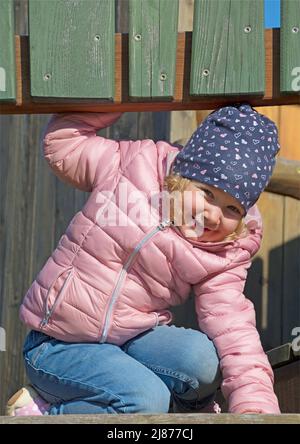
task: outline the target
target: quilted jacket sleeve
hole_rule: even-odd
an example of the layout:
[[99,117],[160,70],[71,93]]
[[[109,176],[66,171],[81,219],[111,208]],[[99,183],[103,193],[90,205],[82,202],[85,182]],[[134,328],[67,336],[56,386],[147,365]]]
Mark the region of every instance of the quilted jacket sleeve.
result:
[[62,180],[84,191],[91,191],[98,184],[103,181],[110,175],[114,174],[120,165],[119,142],[101,137],[96,135],[96,130],[109,126],[117,120],[122,113],[66,113],[64,114],[54,114],[51,118],[43,134],[43,147],[44,155],[50,166],[58,177]]
[[274,375],[266,355],[262,347],[256,324],[254,307],[251,301],[245,297],[243,293],[248,269],[252,265],[250,261],[246,261],[241,265],[236,264],[226,271],[213,277],[194,287],[195,295],[195,308],[200,329],[212,339],[216,347],[219,356],[223,380],[221,387],[222,392],[229,405],[229,412],[239,414],[247,412],[271,414],[276,414],[280,413],[278,401],[273,389]]

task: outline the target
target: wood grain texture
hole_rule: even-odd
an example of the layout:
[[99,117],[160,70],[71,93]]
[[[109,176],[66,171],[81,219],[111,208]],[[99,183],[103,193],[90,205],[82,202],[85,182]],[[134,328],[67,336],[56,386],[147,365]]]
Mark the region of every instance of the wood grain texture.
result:
[[180,413],[178,414],[159,414],[155,415],[149,414],[144,414],[100,415],[68,415],[54,416],[10,417],[0,416],[0,424],[113,424],[148,424],[152,425],[157,424],[299,424],[300,420],[300,414],[262,415],[252,415],[218,414]]
[[72,98],[97,98],[113,100],[114,96],[115,48],[115,4],[114,0],[71,0],[67,2],[59,0],[29,0],[29,29],[31,97]]
[[130,0],[129,5],[129,96],[132,98],[173,98],[175,89],[176,48],[177,44],[178,14],[178,0],[134,0]]
[[265,60],[264,27],[263,12],[264,4],[263,0],[223,0],[222,2],[206,0],[195,0],[192,52],[190,93],[194,95],[227,95],[240,94],[263,95],[265,90],[265,64],[257,62]]
[[281,0],[281,20],[280,67],[280,88],[282,92],[300,92],[300,0]]

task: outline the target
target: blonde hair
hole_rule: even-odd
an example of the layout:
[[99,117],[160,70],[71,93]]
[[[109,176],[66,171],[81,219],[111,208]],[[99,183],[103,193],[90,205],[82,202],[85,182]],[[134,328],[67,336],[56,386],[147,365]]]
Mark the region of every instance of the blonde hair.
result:
[[[183,193],[184,191],[191,182],[191,180],[183,177],[177,174],[170,174],[164,178],[164,187],[171,193],[175,191],[179,191]],[[239,223],[235,231],[225,237],[222,241],[229,241],[234,240],[238,238],[243,237],[248,233],[248,229],[245,223],[243,217]]]

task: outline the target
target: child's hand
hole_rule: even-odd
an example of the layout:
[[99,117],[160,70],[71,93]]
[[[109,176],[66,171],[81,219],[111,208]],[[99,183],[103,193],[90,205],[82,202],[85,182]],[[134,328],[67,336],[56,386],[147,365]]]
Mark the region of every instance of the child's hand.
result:
[[121,112],[101,112],[96,114],[100,115],[99,116],[99,120],[101,127],[102,129],[111,125],[119,119],[123,113]]

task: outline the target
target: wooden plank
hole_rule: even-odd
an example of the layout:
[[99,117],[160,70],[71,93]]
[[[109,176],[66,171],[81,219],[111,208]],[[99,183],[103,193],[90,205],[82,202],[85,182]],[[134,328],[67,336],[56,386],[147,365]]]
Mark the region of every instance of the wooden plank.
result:
[[16,77],[15,54],[14,22],[14,7],[13,0],[2,0],[0,6],[0,104],[4,101],[16,101]]
[[114,55],[115,29],[114,25],[115,17],[114,0],[70,0],[66,2],[62,0],[29,0],[30,58],[31,80],[31,96],[35,97],[70,98],[97,98],[113,100],[114,96],[114,75],[115,69],[114,65],[115,59]]
[[[19,307],[22,299],[36,273],[43,263],[46,245],[53,230],[48,228],[53,224],[47,213],[51,207],[51,201],[47,184],[47,175],[40,176],[41,181],[37,185],[37,176],[43,172],[42,165],[38,165],[41,156],[38,150],[41,126],[41,122],[45,120],[45,116],[10,116],[0,142],[4,160],[1,185],[4,185],[0,209],[1,219],[4,223],[1,238],[6,241],[1,243],[4,253],[3,261],[1,265],[1,314],[1,325],[6,329],[7,343],[7,352],[0,358],[0,378],[1,382],[0,399],[0,408],[2,412],[5,402],[9,396],[25,382],[25,376],[23,358],[21,352],[26,329],[19,321]],[[10,143],[5,143],[5,134]],[[41,215],[45,215],[45,220]]]
[[205,0],[195,0],[192,54],[191,79],[190,91],[191,95],[246,94],[258,94],[263,95],[265,88],[265,70],[264,63],[258,63],[265,60],[264,27],[264,22],[263,18],[264,6],[263,0],[224,0],[220,2]]
[[[300,392],[299,388],[300,382],[300,360],[287,364],[281,367],[274,370],[275,384],[275,392],[278,397],[280,407],[282,412],[287,413],[300,413]],[[300,415],[299,415],[298,424],[300,423]]]
[[105,103],[99,99],[70,99],[66,102],[54,98],[33,99],[30,95],[28,36],[16,36],[17,84],[17,104],[0,104],[0,114],[40,114],[62,112],[106,112],[117,111],[126,112],[182,110],[207,110],[245,100],[255,107],[288,104],[300,104],[299,94],[284,95],[279,93],[279,78],[276,74],[276,68],[279,57],[279,34],[277,29],[269,29],[265,31],[266,45],[266,91],[263,97],[244,95],[238,95],[230,97],[221,96],[215,97],[194,97],[189,95],[190,75],[190,65],[192,36],[192,32],[178,33],[176,64],[176,80],[174,101],[146,101],[142,99],[138,102],[130,102],[128,94],[128,34],[115,34],[116,55],[115,64],[116,68],[115,73],[115,99],[113,103]]
[[282,365],[287,362],[291,360],[293,356],[291,350],[291,343],[288,343],[281,345],[268,351],[267,350],[267,354],[269,361],[273,368],[276,366]]
[[176,53],[178,21],[178,0],[134,0],[130,0],[129,5],[129,96],[132,98],[170,98],[174,97],[175,83]]
[[282,92],[291,92],[295,93],[300,91],[300,0],[281,0],[281,22],[280,37],[281,45],[280,68],[280,88]]
[[279,415],[261,414],[242,415],[230,414],[216,414],[182,413],[172,414],[125,414],[115,415],[111,414],[83,415],[35,416],[30,416],[24,417],[18,416],[14,417],[0,416],[0,424],[113,424],[149,424],[152,428],[154,424],[299,424],[300,418],[300,414],[283,414]]
[[284,233],[284,238],[283,285],[283,300],[282,309],[283,325],[282,342],[291,342],[296,337],[292,335],[292,330],[296,327],[300,328],[300,243],[300,201],[290,197],[285,197],[285,210]]

